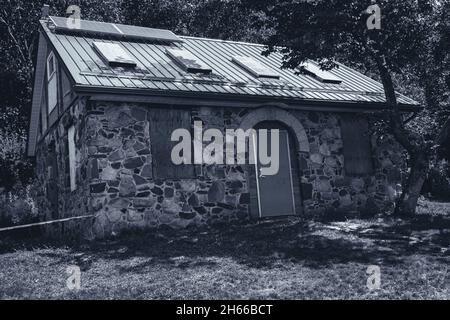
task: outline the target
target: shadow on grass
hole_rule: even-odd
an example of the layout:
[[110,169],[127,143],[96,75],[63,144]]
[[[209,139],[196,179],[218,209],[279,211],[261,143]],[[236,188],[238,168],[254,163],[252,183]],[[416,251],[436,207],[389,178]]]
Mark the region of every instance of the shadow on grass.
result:
[[[156,265],[165,265],[177,268],[215,267],[219,260],[213,258],[228,258],[253,268],[283,268],[283,261],[303,264],[313,268],[323,268],[336,263],[393,264],[402,263],[408,255],[420,253],[438,253],[440,245],[449,244],[449,226],[441,221],[427,225],[425,221],[411,221],[383,226],[374,226],[363,233],[337,231],[337,236],[332,237],[313,231],[310,224],[297,219],[265,221],[243,225],[228,225],[214,228],[176,231],[169,229],[163,229],[156,231],[135,231],[124,234],[119,238],[87,243],[74,243],[29,241],[10,247],[7,242],[0,244],[0,253],[22,248],[29,249],[48,246],[70,248],[72,254],[44,252],[39,254],[58,258],[60,262],[68,262],[72,261],[87,269],[95,259],[124,260],[136,258],[146,258],[142,261],[128,266],[119,266],[119,271],[125,273],[129,272],[142,273],[149,267]],[[440,227],[440,231],[434,234],[428,241],[411,243],[411,237],[416,232]]]

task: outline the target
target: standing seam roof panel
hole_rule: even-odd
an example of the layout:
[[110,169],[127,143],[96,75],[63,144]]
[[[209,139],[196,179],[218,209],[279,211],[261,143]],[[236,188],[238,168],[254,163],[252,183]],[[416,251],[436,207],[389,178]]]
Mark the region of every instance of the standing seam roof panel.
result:
[[[339,68],[328,71],[344,81],[340,84],[331,84],[322,82],[307,74],[296,74],[295,70],[281,69],[282,56],[278,51],[267,56],[260,55],[265,46],[241,43],[184,37],[183,47],[190,51],[210,66],[213,70],[212,76],[192,75],[183,70],[179,65],[166,55],[165,49],[182,45],[176,44],[112,40],[52,33],[44,26],[48,36],[78,84],[108,87],[146,88],[170,91],[190,91],[204,93],[238,94],[243,95],[303,99],[317,99],[327,101],[352,101],[385,103],[382,87],[378,82],[339,63]],[[138,69],[111,67],[103,61],[91,45],[95,41],[119,44],[138,63]],[[233,55],[240,55],[252,57],[267,67],[276,70],[280,75],[280,80],[257,78],[230,60]],[[398,102],[403,103],[416,103],[411,99],[398,93]],[[214,79],[215,75],[220,75],[218,79]],[[158,78],[152,81],[152,77]],[[219,78],[223,77],[223,83]]]
[[[264,58],[266,58],[274,64],[275,64],[279,67],[278,71],[282,74],[282,76],[288,79],[298,87],[319,88],[330,88],[327,85],[311,77],[303,75],[296,75],[294,70],[281,69],[282,60],[281,56],[277,51]],[[251,55],[262,56],[260,51],[259,53],[255,47],[251,47],[247,48],[245,46],[241,46],[244,51],[251,50]]]
[[[213,69],[213,70],[217,70],[218,73],[224,76],[228,79],[234,82],[244,82],[248,83],[259,84],[259,82],[252,76],[243,70],[238,66],[227,61],[227,57],[221,49],[212,50],[209,44],[205,44],[200,41],[197,43],[185,43],[188,45],[192,45],[191,49],[194,50],[196,55],[201,59],[201,55],[205,54],[204,59],[208,60],[208,62]],[[211,53],[214,52],[219,55],[220,55],[220,59],[211,60],[214,55]],[[228,63],[225,63],[226,60]]]

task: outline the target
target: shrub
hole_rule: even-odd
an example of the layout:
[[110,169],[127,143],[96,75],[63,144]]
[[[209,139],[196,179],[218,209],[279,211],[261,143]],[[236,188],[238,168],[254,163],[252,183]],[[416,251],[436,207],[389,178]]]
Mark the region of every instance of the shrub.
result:
[[19,225],[36,222],[38,221],[38,211],[32,196],[32,191],[33,185],[21,186],[23,185],[18,184],[10,191],[4,191],[0,193],[0,227],[5,227],[15,225]]
[[441,161],[436,165],[431,168],[422,189],[422,193],[428,197],[438,200],[446,201],[450,201],[450,167],[449,163],[445,161]]
[[17,184],[21,184],[25,185],[29,184],[33,173],[32,164],[25,154],[26,152],[26,131],[17,125],[18,120],[20,117],[18,111],[10,107],[0,106],[0,135],[0,140],[2,144],[0,150],[0,188],[4,188],[8,192],[12,190]]

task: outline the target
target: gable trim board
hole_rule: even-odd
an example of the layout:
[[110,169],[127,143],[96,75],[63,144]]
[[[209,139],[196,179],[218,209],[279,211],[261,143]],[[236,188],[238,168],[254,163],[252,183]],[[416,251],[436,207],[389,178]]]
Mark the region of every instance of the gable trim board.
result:
[[[385,108],[385,100],[380,83],[338,63],[339,68],[329,72],[342,80],[341,84],[324,83],[307,75],[296,75],[294,70],[289,71],[275,68],[280,58],[273,55],[264,58],[260,53],[263,47],[257,44],[191,37],[179,37],[184,41],[182,47],[178,44],[154,44],[143,41],[136,43],[129,39],[115,40],[99,39],[111,43],[118,43],[137,63],[137,69],[126,73],[114,67],[104,71],[100,56],[96,54],[91,44],[99,37],[84,37],[79,33],[52,32],[47,25],[48,20],[40,20],[39,47],[43,47],[48,43],[61,66],[65,71],[76,94],[93,98],[98,100],[100,96],[113,96],[120,100],[135,99],[152,100],[184,100],[199,104],[210,102],[222,105],[245,104],[254,105],[283,103],[293,108],[313,108],[318,111],[323,110],[350,112],[377,111]],[[34,156],[37,139],[42,85],[45,80],[45,62],[38,58],[35,79],[28,146],[28,156]],[[167,48],[186,49],[212,68],[212,75],[190,75],[180,67],[170,63],[171,58],[165,54]],[[280,80],[256,78],[232,61],[232,57],[238,55],[249,56],[280,73]],[[416,111],[421,108],[415,101],[399,94],[399,105],[403,111]]]
[[44,38],[42,31],[39,34],[39,39],[38,50],[34,80],[33,90],[30,122],[28,138],[28,142],[27,146],[28,156],[34,156],[37,141],[37,133],[39,125],[39,119],[41,111],[42,93],[44,88],[46,67],[47,53],[47,43]]

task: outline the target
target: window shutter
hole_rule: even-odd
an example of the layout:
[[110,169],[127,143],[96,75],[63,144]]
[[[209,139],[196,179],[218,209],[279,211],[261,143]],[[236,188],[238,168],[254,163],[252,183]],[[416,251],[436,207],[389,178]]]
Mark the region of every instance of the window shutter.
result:
[[72,99],[72,90],[70,81],[65,71],[61,69],[60,68],[61,82],[61,87],[62,99],[63,109],[65,109],[69,106]]
[[358,116],[353,114],[351,115],[341,115],[341,134],[343,142],[345,174],[351,176],[358,176],[372,174],[373,170],[372,153],[367,119],[366,117]]
[[153,169],[154,178],[166,179],[171,178],[175,179],[188,178],[195,178],[195,170],[193,164],[189,165],[185,164],[175,165],[171,159],[171,152],[173,147],[180,142],[172,142],[171,138],[172,133],[175,129],[184,128],[191,132],[191,114],[190,110],[182,109],[160,108],[153,108],[149,110],[150,133],[150,137],[152,153]]
[[54,110],[57,105],[57,77],[54,75],[48,82],[48,112],[49,114]]

